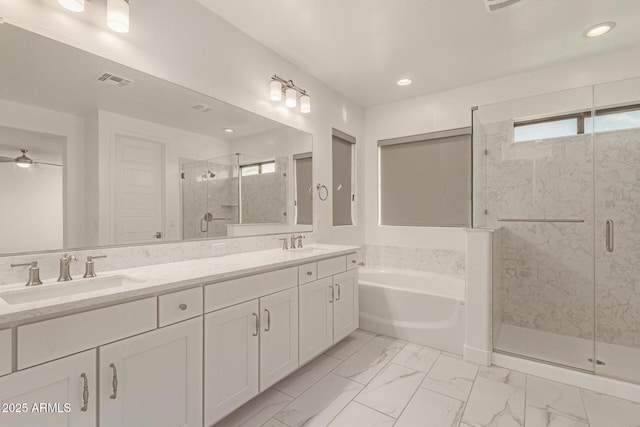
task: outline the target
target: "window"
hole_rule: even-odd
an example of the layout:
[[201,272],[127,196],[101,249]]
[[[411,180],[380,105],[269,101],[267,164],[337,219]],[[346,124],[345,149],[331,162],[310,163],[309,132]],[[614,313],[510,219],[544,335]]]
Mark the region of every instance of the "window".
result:
[[354,187],[354,169],[355,138],[337,130],[333,129],[332,146],[332,189],[333,211],[333,226],[346,225],[353,225],[353,205],[355,200]]
[[586,111],[570,114],[514,123],[514,142],[531,141],[590,133],[636,128],[640,128],[640,105],[636,104],[628,106],[600,109],[595,111],[595,122],[591,111]]
[[275,173],[275,161],[269,161],[267,162],[244,165],[240,166],[241,176],[248,176],[269,173]]
[[312,193],[312,152],[293,155],[294,162],[295,178],[295,214],[296,224],[303,225],[312,225],[312,219],[313,204]]
[[470,225],[471,209],[471,128],[464,128],[447,131],[389,140],[379,141],[379,225],[404,226],[465,227]]

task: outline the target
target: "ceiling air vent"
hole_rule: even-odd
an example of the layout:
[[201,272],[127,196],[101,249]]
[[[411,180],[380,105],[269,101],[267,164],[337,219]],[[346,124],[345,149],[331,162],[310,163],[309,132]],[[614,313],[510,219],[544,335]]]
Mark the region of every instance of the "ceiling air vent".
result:
[[200,112],[205,113],[213,110],[213,107],[212,107],[205,104],[199,103],[192,106],[193,109]]
[[490,12],[498,10],[514,4],[519,2],[522,0],[484,0],[487,8]]
[[131,85],[134,81],[109,73],[104,73],[98,77],[98,81],[108,84],[112,86],[125,87]]

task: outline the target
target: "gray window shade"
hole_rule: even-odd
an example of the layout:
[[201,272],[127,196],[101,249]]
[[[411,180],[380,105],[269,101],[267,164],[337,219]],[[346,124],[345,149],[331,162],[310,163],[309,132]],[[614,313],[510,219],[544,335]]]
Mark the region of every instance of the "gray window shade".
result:
[[296,224],[312,225],[312,216],[313,204],[311,188],[312,188],[312,157],[300,157],[296,158],[294,155],[295,163],[296,197]]
[[353,225],[351,210],[352,196],[352,143],[345,140],[334,135],[332,141],[332,167],[333,185],[332,189],[333,209],[333,225]]
[[380,200],[380,224],[385,225],[410,226],[469,226],[471,207],[471,138],[468,134],[420,140],[410,142],[391,144],[381,141],[379,149],[380,163],[379,170]]

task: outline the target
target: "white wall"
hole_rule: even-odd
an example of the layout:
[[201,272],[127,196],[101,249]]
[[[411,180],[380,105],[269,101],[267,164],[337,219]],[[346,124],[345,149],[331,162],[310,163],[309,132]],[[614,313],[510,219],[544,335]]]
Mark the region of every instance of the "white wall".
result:
[[387,245],[455,250],[465,250],[465,237],[461,228],[382,227],[378,225],[378,191],[377,140],[471,126],[471,107],[561,90],[633,77],[640,75],[640,46],[599,56],[536,70],[394,103],[372,107],[366,110],[365,148],[366,243],[373,245]]
[[[182,232],[181,226],[180,171],[180,158],[199,159],[206,159],[231,154],[231,142],[187,131],[100,110],[98,114],[98,148],[99,170],[99,240],[102,245],[113,244],[111,237],[113,232],[111,217],[113,207],[111,201],[112,166],[111,161],[115,132],[131,136],[158,141],[164,145],[165,184],[165,223],[164,228],[165,240],[180,240]],[[92,226],[98,227],[98,222]]]
[[[314,142],[314,182],[320,182],[331,187],[331,127],[336,128],[355,136],[360,143],[357,150],[358,168],[357,189],[364,189],[364,168],[360,166],[364,160],[364,112],[362,108],[328,87],[311,75],[251,38],[192,0],[137,0],[131,3],[131,33],[119,35],[107,30],[104,19],[106,1],[87,2],[85,14],[74,14],[64,10],[54,1],[25,0],[18,2],[11,0],[0,0],[0,12],[7,22],[66,43],[238,106],[313,134]],[[340,243],[362,243],[364,239],[364,210],[359,208],[357,226],[335,228],[331,226],[331,200],[315,204],[314,213],[320,241]],[[312,99],[312,113],[305,115],[287,109],[280,104],[268,101],[268,81],[274,73],[295,81],[297,85],[307,90]],[[360,191],[358,195],[361,208],[365,195]]]

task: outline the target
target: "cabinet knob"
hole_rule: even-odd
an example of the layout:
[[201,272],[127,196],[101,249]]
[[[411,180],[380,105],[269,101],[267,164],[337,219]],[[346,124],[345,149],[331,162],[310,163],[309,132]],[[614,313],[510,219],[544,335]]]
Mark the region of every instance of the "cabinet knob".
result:
[[358,261],[354,259],[350,262],[352,262],[352,264],[356,264],[357,262]]
[[179,305],[179,309],[183,311],[185,311],[187,308],[187,304],[182,303],[182,304]]
[[312,276],[313,275],[312,271],[308,271],[307,274],[308,276]]

